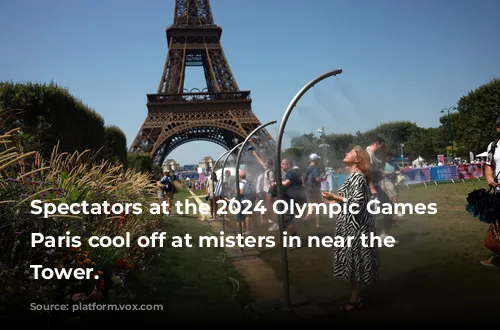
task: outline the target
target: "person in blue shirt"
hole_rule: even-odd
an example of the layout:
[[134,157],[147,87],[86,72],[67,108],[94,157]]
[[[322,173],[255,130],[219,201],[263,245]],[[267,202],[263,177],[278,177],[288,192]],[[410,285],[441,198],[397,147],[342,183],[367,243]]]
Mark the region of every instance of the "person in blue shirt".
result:
[[[310,154],[310,163],[306,170],[304,177],[305,190],[308,203],[315,204],[319,204],[324,202],[321,192],[321,183],[327,179],[325,175],[321,173],[321,171],[318,166],[318,161],[321,157],[316,154]],[[320,217],[319,212],[316,211],[315,206],[311,206],[311,213],[308,213],[303,220],[308,221],[311,214],[315,214],[316,222],[316,227],[319,228],[320,226]]]
[[167,200],[168,204],[168,215],[172,214],[172,210],[171,212],[173,201],[174,187],[174,183],[170,175],[169,170],[165,170],[164,175],[160,181],[161,189],[164,198]]
[[394,203],[398,202],[398,188],[396,185],[397,177],[401,172],[400,167],[396,163],[392,161],[394,155],[390,152],[388,152],[384,170],[383,171],[385,190],[388,196],[392,201]]

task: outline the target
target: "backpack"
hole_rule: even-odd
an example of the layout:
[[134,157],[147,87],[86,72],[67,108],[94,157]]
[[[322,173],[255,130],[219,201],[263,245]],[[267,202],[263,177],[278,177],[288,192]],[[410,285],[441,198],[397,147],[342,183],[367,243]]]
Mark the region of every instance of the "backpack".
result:
[[172,192],[174,189],[173,184],[171,178],[167,177],[165,177],[159,182],[164,185],[162,189],[162,191],[167,192]]
[[310,191],[314,189],[315,185],[315,182],[314,177],[312,174],[313,168],[315,167],[310,165],[306,168],[306,172],[304,180],[305,186],[306,186],[306,190]]
[[257,181],[256,188],[258,192],[263,192],[264,190],[264,173],[262,173],[257,179]]
[[247,199],[253,202],[256,198],[257,197],[252,182],[248,180],[246,180],[246,183],[244,187],[244,195],[245,199]]
[[270,173],[272,172],[274,175],[275,171],[271,169],[266,170],[264,173],[266,175],[265,179],[267,179],[267,182],[268,180],[271,185],[273,181],[270,178]]

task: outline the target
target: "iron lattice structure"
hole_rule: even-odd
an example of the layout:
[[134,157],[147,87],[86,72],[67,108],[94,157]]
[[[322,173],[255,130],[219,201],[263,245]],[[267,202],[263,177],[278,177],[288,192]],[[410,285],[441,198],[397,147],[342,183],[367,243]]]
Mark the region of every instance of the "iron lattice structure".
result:
[[[220,43],[222,29],[214,23],[209,0],[175,0],[174,24],[167,28],[168,53],[157,93],[147,95],[148,115],[130,148],[129,152],[140,153],[150,153],[155,162],[161,164],[170,152],[188,142],[201,140],[213,142],[229,150],[246,138],[248,134],[261,124],[251,109],[250,91],[240,91]],[[184,90],[184,83],[186,68],[192,66],[203,66],[207,88],[201,91],[196,89],[190,91]],[[251,145],[265,155],[274,152],[274,141],[264,128],[251,140]]]

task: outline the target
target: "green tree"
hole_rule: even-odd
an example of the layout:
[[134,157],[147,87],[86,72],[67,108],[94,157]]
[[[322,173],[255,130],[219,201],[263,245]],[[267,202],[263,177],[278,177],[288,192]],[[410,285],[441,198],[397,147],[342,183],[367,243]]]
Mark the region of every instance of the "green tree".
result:
[[302,150],[310,150],[315,149],[319,145],[318,140],[318,138],[312,133],[308,134],[305,134],[291,139],[291,146],[294,147],[299,148]]
[[282,159],[286,158],[290,160],[295,164],[297,164],[301,163],[301,160],[305,158],[303,153],[302,150],[302,149],[295,147],[290,147],[283,152],[281,157]]
[[388,151],[392,151],[395,155],[400,153],[400,144],[406,142],[412,130],[418,127],[416,124],[408,121],[396,121],[392,122],[384,123],[374,128],[363,133],[359,133],[357,139],[356,143],[364,147],[365,147],[371,144],[373,138],[377,136],[383,139],[388,147]]
[[342,161],[346,153],[354,146],[355,136],[351,134],[330,134],[326,136],[326,142],[329,146],[326,156],[329,160],[332,167],[337,167],[342,166]]
[[105,138],[106,154],[106,158],[111,159],[117,160],[126,165],[127,160],[126,137],[122,130],[116,126],[112,125],[105,127]]
[[411,160],[415,159],[420,156],[429,162],[435,161],[437,159],[437,155],[443,152],[447,141],[441,141],[440,135],[442,134],[442,129],[438,128],[424,128],[415,126],[411,129],[407,141],[404,142],[404,154]]
[[458,118],[457,122],[452,121],[456,127],[459,145],[463,145],[467,151],[478,153],[484,152],[489,143],[496,137],[495,124],[496,119],[500,116],[500,79],[496,78],[468,93],[459,100],[458,105]]
[[132,153],[127,153],[127,168],[133,169],[138,172],[154,174],[153,175],[155,179],[157,177],[163,173],[161,166],[154,163],[150,155],[151,154],[143,153],[138,154]]
[[96,151],[104,147],[105,151],[98,155],[102,158],[108,158],[122,161],[126,161],[126,141],[125,136],[118,127],[105,128],[102,116],[75,97],[66,89],[59,86],[53,82],[47,84],[0,82],[0,107],[2,111],[5,127],[20,127],[19,146],[38,151],[45,157],[50,157],[54,146],[58,144],[60,152],[67,152],[82,151],[88,149]]

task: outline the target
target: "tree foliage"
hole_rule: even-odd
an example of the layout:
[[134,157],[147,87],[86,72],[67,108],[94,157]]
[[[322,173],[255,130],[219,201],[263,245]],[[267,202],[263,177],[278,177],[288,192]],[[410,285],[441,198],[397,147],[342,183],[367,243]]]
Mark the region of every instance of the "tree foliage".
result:
[[141,173],[152,173],[156,177],[162,174],[163,170],[160,166],[154,163],[150,155],[146,153],[140,154],[131,153],[127,153],[127,167]]
[[457,127],[456,131],[460,134],[459,144],[463,144],[466,149],[476,153],[484,152],[487,146],[496,135],[494,124],[496,120],[500,115],[500,79],[496,78],[488,83],[481,86],[461,98],[458,103],[458,121],[453,123]]
[[126,165],[127,159],[126,137],[121,129],[116,126],[113,125],[105,127],[105,133],[106,157],[109,159],[117,160]]
[[103,118],[92,109],[76,98],[66,89],[52,82],[47,84],[0,82],[0,107],[5,124],[4,128],[20,127],[22,133],[19,137],[21,146],[39,152],[44,156],[49,156],[54,146],[58,144],[60,152],[71,152],[89,150],[103,150],[102,158],[116,159],[126,161],[126,137],[118,127],[105,128]]
[[[415,159],[420,156],[430,162],[437,161],[437,155],[442,155],[468,158],[470,151],[477,154],[485,151],[487,146],[497,134],[494,127],[496,119],[500,116],[500,79],[495,79],[479,87],[459,100],[457,106],[458,111],[449,113],[445,110],[439,120],[439,125],[435,127],[425,128],[409,121],[387,122],[365,132],[358,131],[354,134],[331,134],[326,136],[325,141],[312,133],[296,137],[291,142],[291,147],[284,152],[297,164],[307,163],[309,154],[317,153],[327,157],[331,166],[342,166],[342,160],[346,152],[356,145],[367,147],[375,136],[383,138],[386,142],[388,149],[397,157],[401,157],[401,151],[411,160]],[[319,146],[323,143],[329,145],[326,151]],[[453,151],[451,146],[453,140]]]

